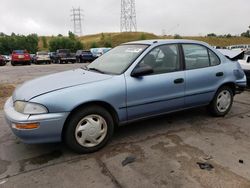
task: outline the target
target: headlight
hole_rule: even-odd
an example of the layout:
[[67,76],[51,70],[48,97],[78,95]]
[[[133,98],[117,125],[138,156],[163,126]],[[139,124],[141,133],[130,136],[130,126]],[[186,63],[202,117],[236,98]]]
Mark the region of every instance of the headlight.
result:
[[43,114],[48,113],[48,112],[47,108],[42,105],[35,103],[21,101],[18,101],[14,102],[14,107],[16,111],[24,114],[34,115],[35,114]]

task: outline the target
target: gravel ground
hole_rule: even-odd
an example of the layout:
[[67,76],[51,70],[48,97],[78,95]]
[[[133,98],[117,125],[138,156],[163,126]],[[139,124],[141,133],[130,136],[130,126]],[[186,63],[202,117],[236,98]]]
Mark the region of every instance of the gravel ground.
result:
[[[250,187],[250,92],[247,91],[240,95],[236,96],[231,112],[225,118],[213,118],[202,108],[176,113],[153,119],[132,124],[118,128],[111,142],[102,150],[93,154],[85,155],[78,155],[68,150],[63,143],[54,144],[28,145],[21,143],[19,139],[14,136],[5,122],[2,110],[0,110],[0,187],[92,187],[172,187],[213,187]],[[10,67],[12,66],[0,67],[0,83],[2,87],[6,85],[16,85],[36,77],[83,66],[83,64],[71,64],[67,65],[39,65]],[[201,170],[197,162],[212,164],[213,168]],[[123,167],[122,162],[128,157],[135,159]],[[4,93],[2,99],[9,95]]]

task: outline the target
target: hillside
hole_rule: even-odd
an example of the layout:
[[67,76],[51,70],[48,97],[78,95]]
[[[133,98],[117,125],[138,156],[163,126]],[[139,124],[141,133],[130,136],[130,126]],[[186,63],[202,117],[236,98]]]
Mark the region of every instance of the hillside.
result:
[[153,39],[160,38],[162,38],[158,36],[150,33],[136,32],[125,32],[123,33],[104,33],[92,35],[88,35],[86,36],[80,37],[80,39],[85,45],[87,48],[91,47],[95,42],[97,45],[98,46],[102,46],[102,43],[105,42],[111,43],[112,47],[116,46],[122,43],[138,40]]
[[[92,47],[112,46],[113,47],[125,42],[133,41],[137,40],[158,39],[172,39],[175,37],[171,36],[158,36],[154,34],[150,33],[140,32],[125,32],[123,33],[103,33],[91,35],[88,35],[80,37],[79,38],[84,45],[85,49],[88,49]],[[240,37],[233,37],[229,38],[223,37],[208,37],[188,36],[184,37],[182,36],[183,39],[187,39],[203,41],[209,43],[210,45],[217,46],[227,46],[237,44],[250,44],[250,38]],[[39,50],[44,50],[42,43],[42,37],[40,37],[39,46]],[[46,37],[48,43],[51,38],[52,37],[50,37]]]

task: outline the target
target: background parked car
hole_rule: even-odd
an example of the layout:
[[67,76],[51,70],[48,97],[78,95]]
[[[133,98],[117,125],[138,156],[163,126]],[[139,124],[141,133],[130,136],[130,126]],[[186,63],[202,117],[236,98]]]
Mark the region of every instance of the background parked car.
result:
[[2,55],[5,59],[6,63],[11,61],[11,56],[9,55]]
[[36,54],[30,54],[31,62],[32,63],[34,63],[35,62]]
[[49,52],[49,56],[51,60],[52,63],[56,63],[56,52]]
[[42,64],[40,63],[50,64],[51,62],[51,60],[48,52],[42,51],[38,52],[37,51],[34,61],[35,64]]
[[6,65],[6,61],[2,55],[0,55],[0,66],[5,66]]
[[68,49],[61,49],[57,50],[55,58],[55,62],[60,64],[65,63],[72,62],[70,63],[75,63],[76,61],[75,53],[70,53],[72,52]]
[[245,54],[244,58],[242,60],[238,60],[238,61],[240,64],[246,75],[248,84],[250,87],[250,55]]
[[11,62],[12,66],[14,66],[18,64],[26,65],[30,65],[31,63],[31,57],[29,53],[28,54],[27,50],[14,50],[12,53],[11,58]]
[[112,49],[110,48],[91,48],[90,50],[94,57],[97,58],[109,51]]
[[92,53],[91,51],[85,50],[78,50],[76,53],[76,61],[79,63],[91,62],[95,60],[96,58]]

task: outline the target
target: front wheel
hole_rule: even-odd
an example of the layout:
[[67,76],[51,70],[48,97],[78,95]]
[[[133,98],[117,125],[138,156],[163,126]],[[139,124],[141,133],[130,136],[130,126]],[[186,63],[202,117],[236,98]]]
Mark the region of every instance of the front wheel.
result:
[[105,146],[112,136],[114,131],[114,124],[113,119],[109,112],[105,109],[101,107],[97,106],[88,106],[76,112],[70,117],[65,126],[64,136],[64,140],[69,147],[73,150],[78,153],[89,153],[94,152],[100,149]]
[[225,116],[230,110],[232,106],[233,102],[233,92],[231,88],[227,86],[223,86],[218,90],[208,108],[212,115],[219,117],[221,116]]

